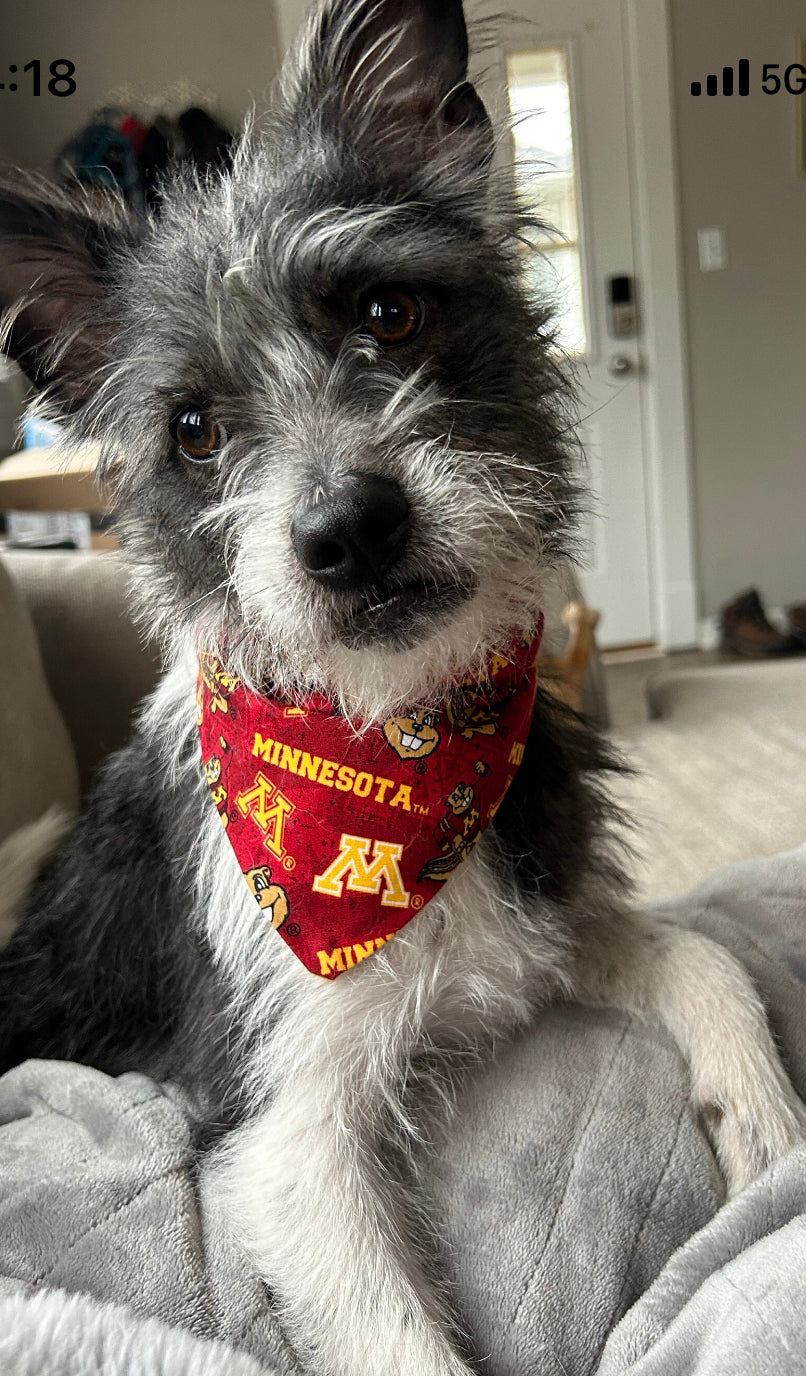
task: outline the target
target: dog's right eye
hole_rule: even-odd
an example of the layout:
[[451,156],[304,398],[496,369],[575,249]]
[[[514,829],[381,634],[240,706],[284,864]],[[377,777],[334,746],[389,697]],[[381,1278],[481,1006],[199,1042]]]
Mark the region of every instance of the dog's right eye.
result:
[[380,285],[365,293],[360,308],[360,325],[382,346],[389,348],[412,342],[420,332],[425,319],[425,310],[422,300],[408,287],[395,285]]
[[181,456],[194,463],[204,463],[216,458],[226,439],[226,434],[221,426],[205,411],[196,407],[187,407],[176,414],[171,422],[170,429],[171,436]]

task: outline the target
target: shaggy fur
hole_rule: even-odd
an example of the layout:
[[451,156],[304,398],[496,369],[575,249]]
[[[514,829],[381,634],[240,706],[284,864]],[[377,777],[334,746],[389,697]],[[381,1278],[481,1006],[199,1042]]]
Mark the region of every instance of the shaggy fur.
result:
[[[691,1062],[694,1106],[704,1114],[730,1188],[736,1189],[804,1135],[804,1113],[782,1070],[755,991],[736,962],[704,938],[630,915],[614,851],[603,779],[608,753],[585,724],[540,693],[524,763],[493,825],[437,898],[372,959],[333,982],[314,979],[262,921],[202,782],[194,705],[197,648],[215,649],[249,685],[269,683],[294,698],[323,688],[359,728],[407,704],[436,704],[450,683],[533,625],[547,568],[570,547],[578,498],[567,386],[555,358],[547,315],[524,292],[519,245],[525,222],[504,183],[491,172],[492,132],[483,106],[467,79],[467,38],[459,0],[322,0],[286,64],[264,132],[246,136],[230,171],[201,184],[185,173],[166,185],[160,218],[130,223],[117,207],[102,212],[40,183],[9,182],[0,199],[0,289],[8,345],[78,435],[100,439],[141,616],[163,636],[168,666],[128,748],[105,764],[73,836],[34,890],[25,919],[0,962],[0,1050],[5,1065],[30,1055],[79,1057],[113,1073],[135,1067],[178,1079],[196,1096],[202,1137],[217,1136],[211,1169],[235,1231],[279,1301],[292,1339],[313,1370],[340,1376],[468,1376],[461,1336],[431,1270],[427,1227],[419,1217],[409,1149],[430,1134],[463,1066],[530,1023],[536,1008],[555,996],[613,1003],[664,1023]],[[294,523],[370,475],[406,495],[406,541],[384,576],[330,587],[297,558]],[[366,328],[361,302],[386,284],[402,284],[420,300],[424,327],[403,346],[386,349]],[[189,406],[214,419],[220,441],[207,462],[193,462],[171,438],[171,419]],[[422,593],[397,619],[382,611],[413,586]]]

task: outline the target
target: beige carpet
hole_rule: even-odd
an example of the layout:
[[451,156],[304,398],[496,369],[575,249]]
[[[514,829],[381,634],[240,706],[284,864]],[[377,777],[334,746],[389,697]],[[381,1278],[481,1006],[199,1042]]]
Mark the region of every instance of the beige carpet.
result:
[[806,841],[806,657],[783,661],[684,669],[659,674],[646,685],[651,721],[613,733],[618,746],[640,772],[637,778],[618,782],[617,794],[637,823],[634,842],[640,854],[632,867],[642,899],[679,893],[725,864],[788,849]]

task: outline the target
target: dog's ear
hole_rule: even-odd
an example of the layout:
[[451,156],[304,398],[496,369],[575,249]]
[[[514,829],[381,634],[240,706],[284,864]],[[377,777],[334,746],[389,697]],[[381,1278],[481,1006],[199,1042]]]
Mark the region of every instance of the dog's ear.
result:
[[312,10],[282,73],[284,89],[298,109],[300,102],[327,118],[333,116],[351,137],[370,150],[373,143],[388,156],[393,142],[403,156],[429,157],[450,137],[452,154],[485,166],[492,156],[492,131],[485,105],[468,79],[468,37],[461,0],[325,0]]
[[123,215],[112,199],[96,208],[39,179],[11,178],[0,181],[0,336],[4,351],[16,359],[37,387],[47,387],[65,410],[77,410],[92,392],[94,376],[106,359],[106,347],[111,330],[107,308],[109,271],[115,251],[124,238]]

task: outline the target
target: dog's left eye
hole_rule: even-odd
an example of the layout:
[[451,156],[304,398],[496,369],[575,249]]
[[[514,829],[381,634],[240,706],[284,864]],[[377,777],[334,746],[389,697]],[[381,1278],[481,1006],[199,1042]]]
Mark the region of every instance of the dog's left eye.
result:
[[227,437],[223,428],[205,411],[196,407],[187,407],[175,415],[170,426],[171,437],[183,457],[195,463],[202,463],[214,459],[222,447]]
[[411,342],[419,333],[425,320],[425,308],[419,297],[409,288],[393,285],[374,287],[362,297],[360,312],[360,327],[367,331],[384,347],[392,347]]

